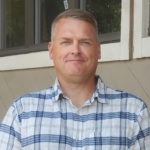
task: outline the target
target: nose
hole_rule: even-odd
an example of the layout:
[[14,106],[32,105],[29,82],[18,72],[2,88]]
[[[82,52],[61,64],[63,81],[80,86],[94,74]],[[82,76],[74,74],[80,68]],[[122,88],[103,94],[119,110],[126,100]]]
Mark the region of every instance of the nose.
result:
[[81,53],[80,48],[78,42],[74,42],[72,45],[71,52],[71,54],[75,55],[79,55]]

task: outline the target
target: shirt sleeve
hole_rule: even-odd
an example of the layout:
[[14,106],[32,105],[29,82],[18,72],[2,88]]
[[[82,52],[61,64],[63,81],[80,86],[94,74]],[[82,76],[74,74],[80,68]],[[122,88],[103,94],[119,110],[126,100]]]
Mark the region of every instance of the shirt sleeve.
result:
[[21,139],[20,128],[20,124],[18,116],[16,109],[14,105],[12,105],[9,109],[1,124],[0,125],[0,150],[21,150]]
[[136,130],[136,134],[137,133],[133,138],[131,144],[132,145],[130,149],[133,150],[150,150],[150,116],[149,111],[146,105],[144,103],[144,105],[139,114],[137,118],[137,127],[133,130]]

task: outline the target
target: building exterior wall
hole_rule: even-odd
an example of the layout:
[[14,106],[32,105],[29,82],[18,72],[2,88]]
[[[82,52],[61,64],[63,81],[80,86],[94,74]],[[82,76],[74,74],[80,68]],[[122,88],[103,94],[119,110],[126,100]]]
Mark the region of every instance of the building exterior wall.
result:
[[[102,79],[105,83],[106,85],[115,89],[118,89],[126,91],[134,94],[138,96],[144,100],[147,104],[150,109],[150,60],[149,58],[145,58],[143,59],[128,61],[123,61],[111,62],[99,63],[98,65],[96,74],[100,75]],[[0,122],[10,106],[15,99],[24,94],[27,93],[35,91],[41,90],[50,86],[53,84],[56,77],[56,75],[55,71],[53,67],[46,68],[30,69],[23,70],[5,71],[1,71],[0,74]]]

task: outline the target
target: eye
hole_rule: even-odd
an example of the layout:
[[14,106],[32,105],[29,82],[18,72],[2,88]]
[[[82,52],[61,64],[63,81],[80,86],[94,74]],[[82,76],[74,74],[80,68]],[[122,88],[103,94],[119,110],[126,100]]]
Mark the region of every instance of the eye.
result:
[[62,41],[61,44],[69,44],[71,42],[67,41]]
[[90,45],[90,42],[86,41],[82,41],[81,43],[85,45]]
[[65,43],[69,43],[67,41],[63,41],[62,43],[61,41],[61,44]]
[[86,44],[91,44],[88,42],[83,42]]

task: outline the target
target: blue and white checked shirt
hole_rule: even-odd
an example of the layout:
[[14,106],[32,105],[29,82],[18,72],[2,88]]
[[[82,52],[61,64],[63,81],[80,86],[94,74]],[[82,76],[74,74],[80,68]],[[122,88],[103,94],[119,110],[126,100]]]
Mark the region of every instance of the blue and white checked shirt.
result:
[[56,78],[55,84],[51,87],[42,91],[25,95],[14,101],[3,121],[0,125],[0,150],[150,150],[150,116],[146,104],[134,95],[106,87],[99,77],[98,78],[97,86],[93,95],[83,106],[77,109],[72,103],[63,93]]

